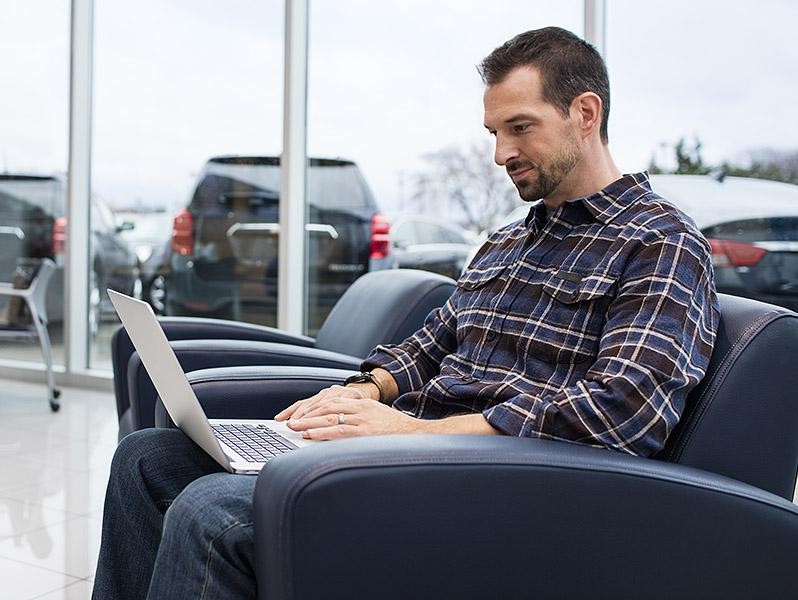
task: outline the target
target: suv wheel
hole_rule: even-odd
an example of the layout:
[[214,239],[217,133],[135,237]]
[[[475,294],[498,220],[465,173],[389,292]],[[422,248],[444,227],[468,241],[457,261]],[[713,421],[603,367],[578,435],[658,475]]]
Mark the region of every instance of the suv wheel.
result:
[[150,304],[157,315],[162,315],[166,314],[166,304],[167,298],[166,281],[164,275],[157,275],[151,280],[146,293],[145,298]]

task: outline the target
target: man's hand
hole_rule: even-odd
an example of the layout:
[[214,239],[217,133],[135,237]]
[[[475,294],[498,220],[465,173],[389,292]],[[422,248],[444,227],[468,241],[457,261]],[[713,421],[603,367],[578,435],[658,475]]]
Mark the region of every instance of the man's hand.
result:
[[422,431],[423,422],[380,403],[371,398],[353,397],[348,394],[343,396],[333,397],[329,394],[324,400],[317,403],[298,418],[294,415],[287,423],[289,428],[303,433],[303,437],[316,440],[330,440],[358,436],[409,433],[418,433]]
[[309,439],[326,440],[357,436],[420,432],[423,425],[422,421],[404,414],[386,405],[380,404],[370,393],[375,386],[370,384],[345,386],[334,385],[305,400],[300,400],[274,417],[279,421],[289,419],[286,425],[293,430],[303,432],[303,436]]
[[[322,390],[313,396],[307,399],[298,401],[275,416],[275,420],[280,421],[287,419],[301,419],[309,412],[330,402],[344,398],[361,399],[368,399],[374,397],[368,392],[370,391],[365,385],[354,385],[348,386],[334,385]],[[369,383],[369,387],[376,389],[375,385]]]
[[277,415],[275,419],[280,421],[288,419],[287,427],[303,433],[303,437],[315,440],[328,440],[359,436],[372,435],[421,433],[462,434],[495,434],[500,433],[490,425],[481,414],[461,415],[435,421],[417,419],[378,402],[371,394],[374,385],[332,386],[305,400],[299,401]]

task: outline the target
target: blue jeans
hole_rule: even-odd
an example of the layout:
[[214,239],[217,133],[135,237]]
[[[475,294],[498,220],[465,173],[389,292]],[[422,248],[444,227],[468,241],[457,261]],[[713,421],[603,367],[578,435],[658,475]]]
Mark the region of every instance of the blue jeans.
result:
[[207,598],[256,598],[254,572],[254,530],[252,522],[252,501],[257,476],[228,474],[178,429],[147,429],[130,434],[121,441],[114,456],[106,495],[100,552],[93,593],[93,600]]

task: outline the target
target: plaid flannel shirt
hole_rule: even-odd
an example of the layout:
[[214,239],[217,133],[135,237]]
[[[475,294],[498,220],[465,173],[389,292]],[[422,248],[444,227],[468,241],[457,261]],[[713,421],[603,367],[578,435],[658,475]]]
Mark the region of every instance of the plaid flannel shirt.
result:
[[687,393],[701,380],[708,364],[720,316],[713,281],[709,245],[689,218],[652,191],[646,173],[625,176],[594,195],[566,202],[548,216],[542,202],[533,206],[527,219],[502,228],[489,238],[461,277],[451,298],[428,316],[422,329],[399,345],[378,346],[363,363],[363,369],[384,368],[395,377],[400,393],[393,407],[420,418],[433,419],[466,413],[482,413],[490,424],[505,434],[569,441],[647,456],[659,451],[681,416]]

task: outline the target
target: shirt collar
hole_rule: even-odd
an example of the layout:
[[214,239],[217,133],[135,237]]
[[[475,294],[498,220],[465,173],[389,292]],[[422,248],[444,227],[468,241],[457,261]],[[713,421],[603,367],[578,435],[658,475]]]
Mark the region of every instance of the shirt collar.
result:
[[624,175],[619,179],[611,183],[600,191],[587,197],[575,200],[575,202],[581,201],[595,219],[603,223],[608,223],[643,195],[652,192],[648,172],[644,172]]
[[[651,191],[648,173],[644,172],[624,175],[598,192],[585,197],[578,198],[565,202],[558,212],[562,215],[569,213],[581,213],[585,209],[595,220],[607,224],[641,196]],[[533,203],[524,223],[527,228],[534,220],[540,227],[547,220],[547,211],[542,199]]]

